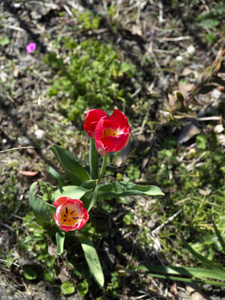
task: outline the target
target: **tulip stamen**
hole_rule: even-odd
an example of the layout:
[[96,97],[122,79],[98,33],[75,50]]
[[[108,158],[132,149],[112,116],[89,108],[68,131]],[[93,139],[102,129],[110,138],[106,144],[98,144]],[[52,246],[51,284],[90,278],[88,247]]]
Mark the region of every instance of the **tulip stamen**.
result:
[[78,219],[78,217],[73,217],[73,219]]
[[71,213],[71,216],[75,211],[74,209]]
[[68,207],[66,207],[66,212],[68,215]]

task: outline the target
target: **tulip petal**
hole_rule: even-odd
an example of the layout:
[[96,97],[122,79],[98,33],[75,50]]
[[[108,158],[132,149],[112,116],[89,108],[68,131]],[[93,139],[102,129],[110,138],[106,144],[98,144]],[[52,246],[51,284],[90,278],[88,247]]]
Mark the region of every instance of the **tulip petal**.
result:
[[53,204],[55,207],[58,207],[63,204],[69,200],[70,200],[70,198],[65,196],[61,196],[58,198],[57,199]]
[[102,141],[100,140],[95,140],[95,146],[98,153],[102,156],[106,156],[108,152],[109,151],[106,151],[105,147]]
[[110,120],[112,120],[118,123],[119,123],[120,127],[121,128],[125,127],[128,124],[127,119],[125,115],[126,114],[124,114],[118,110],[117,109],[113,109],[113,114],[110,116]]
[[106,114],[103,110],[97,109],[92,109],[94,110],[90,110],[87,114],[84,125],[84,130],[87,131],[88,134],[91,138],[95,138],[95,129],[98,122],[102,117],[106,116]]

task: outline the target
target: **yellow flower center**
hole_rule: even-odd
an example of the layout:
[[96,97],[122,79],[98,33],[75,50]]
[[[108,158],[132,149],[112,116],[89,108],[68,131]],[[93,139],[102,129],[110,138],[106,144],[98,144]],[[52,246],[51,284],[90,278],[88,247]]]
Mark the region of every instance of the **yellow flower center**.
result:
[[110,136],[114,136],[117,137],[119,133],[117,129],[115,132],[115,130],[111,128],[108,128],[104,129],[102,134],[102,138]]
[[61,210],[59,220],[61,225],[68,226],[74,226],[77,222],[79,218],[79,217],[76,212],[76,210],[72,208],[72,209],[65,205]]

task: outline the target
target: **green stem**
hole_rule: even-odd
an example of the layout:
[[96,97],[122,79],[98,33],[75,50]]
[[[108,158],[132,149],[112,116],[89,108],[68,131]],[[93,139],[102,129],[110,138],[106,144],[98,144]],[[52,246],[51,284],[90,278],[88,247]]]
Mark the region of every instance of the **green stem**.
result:
[[100,181],[103,176],[105,172],[106,167],[107,155],[103,157],[103,161],[99,176],[99,178],[98,178]]
[[95,147],[95,140],[91,138],[90,139],[89,159],[89,164],[91,179],[97,179],[98,177],[98,154]]
[[59,255],[61,255],[62,254],[64,250],[64,246],[65,236],[66,235],[65,232],[61,231],[59,232],[58,230],[56,233],[56,239],[57,249],[56,253]]

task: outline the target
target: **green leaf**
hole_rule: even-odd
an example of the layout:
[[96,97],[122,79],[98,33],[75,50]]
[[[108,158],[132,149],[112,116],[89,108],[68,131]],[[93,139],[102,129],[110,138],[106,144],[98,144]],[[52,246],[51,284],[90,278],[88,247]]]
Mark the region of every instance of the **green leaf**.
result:
[[89,156],[89,160],[90,174],[92,179],[97,179],[98,177],[98,153],[95,147],[95,140],[91,138],[90,139],[90,145]]
[[0,39],[0,45],[5,45],[9,44],[9,38],[7,37],[3,37],[1,38]]
[[78,163],[73,155],[68,151],[56,145],[55,145],[51,147],[51,149],[60,163],[62,167],[63,167],[72,183],[76,185],[80,185],[83,182],[90,179],[90,177],[87,171]]
[[213,225],[218,239],[219,240],[223,250],[223,251],[225,255],[225,243],[222,236],[221,235],[219,230],[218,230],[216,225],[214,221],[212,220]]
[[143,195],[155,196],[158,195],[164,195],[164,194],[159,187],[152,185],[138,185],[131,182],[116,182],[111,184],[99,185],[98,188],[98,200],[103,199],[108,199],[116,197],[124,196]]
[[56,253],[59,255],[61,255],[63,253],[64,249],[65,234],[66,233],[62,231],[60,232],[56,232],[56,239],[57,249]]
[[167,280],[177,281],[193,283],[202,284],[207,284],[217,286],[225,286],[225,283],[223,282],[219,282],[204,280],[197,280],[189,278],[179,277],[167,275],[164,275],[152,273],[147,273],[147,275],[152,277],[159,278]]
[[57,180],[59,187],[60,191],[64,185],[64,181],[63,178],[52,166],[48,165],[47,168],[47,170],[51,176],[52,176]]
[[124,214],[123,221],[125,224],[130,225],[132,223],[133,217],[131,214],[126,214],[125,216]]
[[82,187],[84,187],[90,190],[92,190],[86,194],[85,195],[82,199],[84,207],[89,211],[92,207],[96,201],[97,199],[97,184],[98,180],[88,180],[82,184]]
[[89,267],[90,272],[92,275],[95,281],[102,287],[104,286],[104,277],[103,273],[99,259],[98,255],[94,246],[92,242],[86,236],[82,235],[80,235],[79,238],[87,263]]
[[88,292],[89,288],[88,282],[85,278],[80,284],[79,282],[78,289],[80,294],[83,298]]
[[25,266],[24,267],[24,277],[29,280],[35,280],[37,278],[37,274],[32,267],[33,266],[27,266],[29,265]]
[[220,24],[220,22],[218,20],[210,18],[209,18],[202,20],[199,24],[200,26],[208,28],[214,28]]
[[207,137],[205,135],[201,134],[197,136],[196,139],[196,143],[198,148],[204,150],[207,148]]
[[51,268],[52,269],[45,269],[43,272],[43,273],[45,280],[49,281],[50,282],[54,281],[56,277],[56,270]]
[[91,194],[86,194],[88,195],[83,198],[85,199],[82,199],[84,204],[84,206],[89,212],[90,210],[93,206],[97,200],[98,194],[98,186],[96,186],[96,187],[93,192],[89,193]]
[[152,266],[140,265],[137,268],[138,270],[154,272],[165,274],[180,275],[188,276],[192,276],[200,278],[208,278],[220,280],[225,277],[225,271],[219,270],[218,269],[215,273],[213,269],[201,268],[183,267],[165,266],[165,267],[161,265],[156,266]]
[[218,86],[214,85],[204,85],[206,86],[203,85],[201,89],[199,91],[200,94],[206,94],[210,92]]
[[183,104],[184,102],[184,98],[182,93],[178,92],[177,91],[176,95],[179,102]]
[[71,294],[75,292],[75,288],[72,282],[68,281],[66,281],[61,285],[60,289],[62,293],[62,294],[67,295]]
[[59,189],[54,192],[53,197],[53,201],[55,201],[61,196],[65,196],[69,197],[73,199],[79,199],[87,193],[91,191],[89,190],[79,186],[63,186],[62,189]]
[[85,181],[84,183],[82,183],[81,187],[85,189],[90,190],[94,189],[96,187],[98,180],[89,180]]
[[191,254],[200,262],[207,267],[213,269],[215,273],[216,272],[221,272],[221,270],[222,270],[224,274],[225,270],[218,265],[217,265],[200,254],[193,249],[185,240],[181,235],[181,237],[182,241],[185,247],[190,253]]
[[54,205],[49,204],[43,200],[40,196],[36,196],[36,188],[37,182],[35,182],[31,185],[30,189],[29,200],[29,204],[33,210],[36,216],[38,221],[41,225],[45,225],[47,222],[51,222],[52,218],[52,212],[54,212],[56,211],[56,207],[52,206]]

